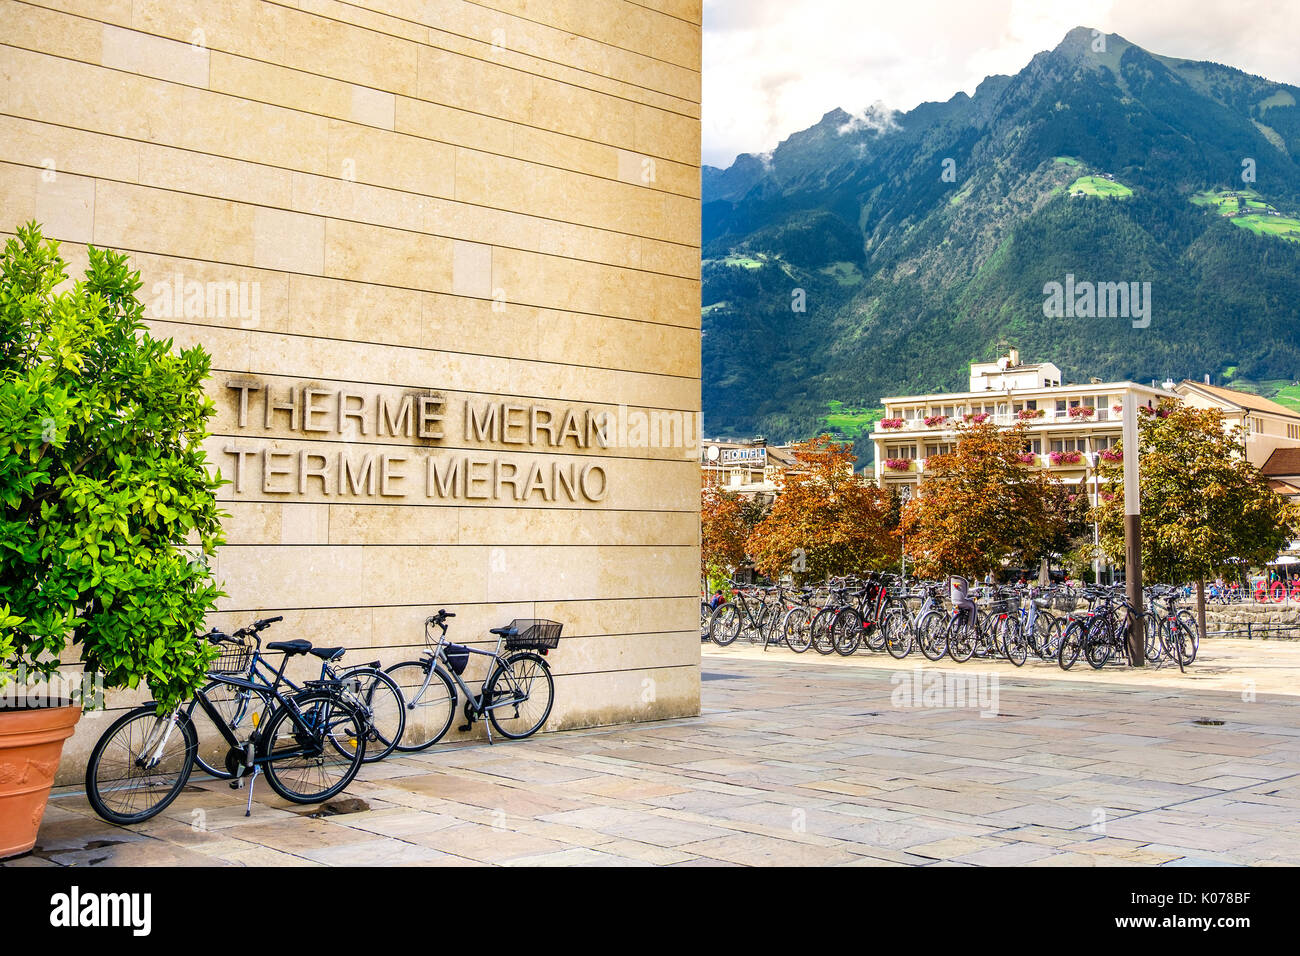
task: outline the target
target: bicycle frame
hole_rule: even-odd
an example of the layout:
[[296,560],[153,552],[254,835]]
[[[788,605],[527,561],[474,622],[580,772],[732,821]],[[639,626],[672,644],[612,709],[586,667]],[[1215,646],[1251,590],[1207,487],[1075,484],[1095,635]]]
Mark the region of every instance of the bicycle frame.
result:
[[[487,686],[497,669],[506,674],[506,679],[513,682],[504,665],[506,658],[500,652],[504,636],[499,636],[494,650],[490,651],[461,645],[469,654],[489,657],[493,661],[477,695],[472,692],[468,684],[447,659],[445,651],[448,642],[445,630],[436,646],[423,652],[421,660],[428,659],[428,665],[421,688],[406,702],[407,710],[414,710],[428,688],[436,668],[451,679],[464,695],[475,720],[499,707],[516,706],[522,702],[518,697],[518,689],[514,688],[516,693],[511,699],[494,702],[484,703]],[[491,727],[487,731],[491,743]],[[453,703],[453,707],[459,702],[458,697]]]

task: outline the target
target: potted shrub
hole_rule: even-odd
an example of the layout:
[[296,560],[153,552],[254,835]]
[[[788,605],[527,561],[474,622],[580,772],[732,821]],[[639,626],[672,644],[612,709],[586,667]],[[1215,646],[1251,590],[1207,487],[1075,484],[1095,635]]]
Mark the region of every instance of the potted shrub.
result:
[[171,344],[148,335],[137,291],[142,283],[121,254],[91,248],[85,279],[57,293],[66,276],[57,243],[45,240],[34,223],[19,228],[0,255],[0,553],[0,684],[8,687],[0,696],[0,858],[32,849],[63,745],[81,713],[76,700],[25,691],[33,677],[55,688],[61,666],[75,662],[110,688],[148,686],[161,707],[170,707],[198,689],[212,654],[194,639],[218,596],[206,559],[222,541],[215,493],[222,479],[208,472],[202,445],[214,406],[201,390],[211,361],[200,347],[172,353]]

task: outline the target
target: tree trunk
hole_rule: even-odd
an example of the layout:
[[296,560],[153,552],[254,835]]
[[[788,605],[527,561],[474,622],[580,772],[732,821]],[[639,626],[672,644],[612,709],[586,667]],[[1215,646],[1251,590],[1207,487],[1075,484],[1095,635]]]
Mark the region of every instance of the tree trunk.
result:
[[1205,589],[1205,582],[1203,578],[1198,578],[1197,583],[1197,621],[1200,641],[1205,641],[1206,637],[1206,612]]

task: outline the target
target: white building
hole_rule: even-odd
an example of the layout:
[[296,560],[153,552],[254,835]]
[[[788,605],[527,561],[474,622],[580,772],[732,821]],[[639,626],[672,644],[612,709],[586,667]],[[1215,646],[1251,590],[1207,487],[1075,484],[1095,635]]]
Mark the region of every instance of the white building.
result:
[[1022,364],[1017,349],[1011,349],[995,362],[972,363],[968,391],[882,398],[886,416],[873,429],[876,480],[882,487],[915,490],[928,458],[955,450],[958,424],[989,419],[1006,427],[1022,421],[1027,427],[1026,467],[1049,468],[1065,482],[1089,484],[1100,456],[1119,441],[1122,424],[1121,408],[1125,394],[1133,394],[1140,405],[1155,407],[1163,400],[1180,398],[1174,391],[1127,382],[1062,383],[1061,370],[1052,363]]

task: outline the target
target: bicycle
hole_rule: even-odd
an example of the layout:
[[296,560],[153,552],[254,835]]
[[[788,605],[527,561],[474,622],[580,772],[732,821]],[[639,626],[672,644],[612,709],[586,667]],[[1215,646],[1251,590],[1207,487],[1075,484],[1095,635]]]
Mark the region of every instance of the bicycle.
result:
[[762,618],[766,605],[751,592],[742,588],[737,590],[732,599],[720,605],[713,611],[709,624],[709,638],[719,646],[727,646],[734,642],[744,630],[748,635],[761,634],[766,621]]
[[[202,689],[196,694],[197,702],[229,745],[225,763],[234,790],[249,776],[246,816],[250,816],[256,777],[263,772],[273,790],[284,799],[301,804],[319,803],[341,792],[354,778],[365,758],[365,715],[350,702],[341,681],[307,681],[304,689],[288,696],[281,690],[284,670],[290,657],[307,652],[311,645],[304,641],[267,644],[268,649],[284,651],[284,658],[272,681],[221,675],[222,665],[241,673],[252,649],[246,641],[214,631],[199,638],[229,648],[211,674],[222,683],[246,689],[262,698],[271,715],[242,740]],[[122,714],[98,739],[87,765],[85,779],[88,800],[97,814],[112,823],[125,825],[143,822],[163,811],[183,789],[195,764],[197,737],[192,721],[181,703],[162,716],[156,703],[148,703]]]
[[[360,690],[352,702],[368,714],[366,763],[376,762],[390,755],[400,740],[405,727],[405,707],[398,685],[380,669],[378,661],[337,670],[334,666],[346,651],[343,647],[319,648],[308,644],[306,652],[321,660],[320,680],[344,680],[355,678],[360,684]],[[255,704],[262,699],[252,691],[214,679],[202,689],[209,700],[219,710],[229,726],[237,732],[247,720],[255,729],[266,713]],[[259,676],[265,681],[272,672],[262,654],[260,632],[283,618],[278,616],[259,621],[234,633],[233,637],[256,642],[250,653],[233,658],[222,667],[221,673],[250,680]],[[222,762],[209,762],[201,744],[204,739],[215,735],[216,730],[197,703],[197,697],[186,710],[199,736],[200,747],[196,754],[196,761],[201,769],[220,780],[232,777]],[[302,686],[285,676],[282,681],[293,690],[301,690]]]
[[[495,650],[490,651],[448,642],[446,621],[456,615],[443,609],[425,620],[426,649],[419,659],[391,665],[385,672],[397,682],[406,702],[407,724],[403,741],[395,748],[403,752],[419,752],[435,744],[447,733],[459,702],[458,690],[465,695],[463,712],[467,722],[457,729],[467,732],[478,719],[488,718],[488,741],[492,743],[492,728],[507,739],[523,739],[537,732],[549,717],[554,701],[554,683],[545,655],[557,646],[563,625],[548,620],[516,620],[506,627],[489,629],[498,638]],[[488,674],[476,696],[462,677],[472,654],[490,658]],[[436,626],[442,634],[435,640],[431,629]],[[507,654],[501,655],[503,643]]]

